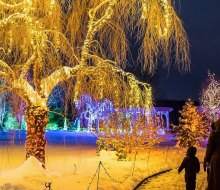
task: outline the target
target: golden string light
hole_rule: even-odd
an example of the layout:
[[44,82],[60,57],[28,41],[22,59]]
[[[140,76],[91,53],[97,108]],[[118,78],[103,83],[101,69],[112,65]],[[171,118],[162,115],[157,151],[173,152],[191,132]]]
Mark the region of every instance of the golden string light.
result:
[[[102,2],[98,5],[98,6],[93,9],[92,8],[89,12],[89,18],[88,29],[85,41],[84,40],[84,44],[82,48],[81,57],[81,63],[82,65],[86,63],[85,62],[87,58],[90,54],[89,50],[93,40],[96,33],[111,17],[114,12],[113,9],[117,1],[115,0],[106,0]],[[104,6],[105,4],[109,4],[107,9],[103,17],[102,16],[99,20],[95,21],[96,12]]]
[[[172,18],[170,16],[170,1],[168,0],[160,0],[158,6],[158,7],[160,6],[161,7],[160,11],[162,12],[162,16],[161,21],[163,20],[164,24],[159,24],[157,25],[160,38],[161,37],[166,37],[167,34],[170,26],[170,22]],[[141,19],[144,20],[148,19],[149,15],[149,10],[148,10],[150,6],[148,4],[150,3],[146,0],[142,0],[142,12]]]
[[142,12],[141,19],[145,20],[147,17],[147,2],[144,0],[142,2]]
[[188,62],[190,62],[188,54],[189,54],[189,45],[187,41],[187,36],[182,26],[182,22],[177,16],[174,9],[171,4],[170,0],[142,0],[142,13],[140,25],[145,25],[147,29],[142,29],[143,35],[140,35],[140,39],[144,38],[142,42],[142,46],[140,50],[140,58],[141,62],[145,61],[144,67],[149,73],[153,73],[157,67],[158,57],[159,54],[162,58],[163,57],[165,65],[168,67],[171,61],[170,57],[171,57],[170,51],[176,52],[175,61],[178,64],[179,68],[185,70],[190,70]]
[[207,138],[208,132],[207,134],[208,126],[207,121],[204,116],[205,115],[200,115],[198,110],[195,105],[193,101],[189,99],[185,104],[180,112],[181,113],[181,117],[179,119],[179,126],[174,128],[174,129],[177,133],[179,144],[182,147],[198,146],[202,146],[202,144],[205,138]]
[[170,25],[170,19],[169,8],[169,4],[168,0],[161,0],[161,4],[164,10],[165,25],[165,26],[162,32],[160,33],[162,33],[161,36],[165,36],[169,33],[168,32]]

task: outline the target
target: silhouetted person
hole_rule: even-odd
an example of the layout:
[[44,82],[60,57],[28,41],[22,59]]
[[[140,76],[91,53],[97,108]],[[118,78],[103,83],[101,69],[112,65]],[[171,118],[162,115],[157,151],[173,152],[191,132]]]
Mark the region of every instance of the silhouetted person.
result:
[[[216,130],[212,131],[210,134],[206,150],[206,154],[204,160],[204,162],[209,164],[210,166],[210,170],[208,180],[208,190],[220,190],[220,119],[219,119],[215,122],[215,126]],[[206,167],[203,168],[206,169]]]
[[[207,182],[209,178],[210,168],[210,164],[204,159],[203,165],[204,163],[203,168],[204,166],[204,171],[207,171]],[[213,122],[212,121],[211,126],[212,131],[216,130],[215,129],[215,123]]]
[[217,128],[215,128],[215,123],[213,122],[212,121],[211,126],[212,131],[213,131]]
[[197,149],[196,148],[192,146],[187,149],[187,153],[185,158],[183,160],[178,170],[178,174],[179,173],[185,168],[185,174],[186,190],[195,190],[196,186],[196,175],[200,170],[200,165],[199,160],[196,156]]

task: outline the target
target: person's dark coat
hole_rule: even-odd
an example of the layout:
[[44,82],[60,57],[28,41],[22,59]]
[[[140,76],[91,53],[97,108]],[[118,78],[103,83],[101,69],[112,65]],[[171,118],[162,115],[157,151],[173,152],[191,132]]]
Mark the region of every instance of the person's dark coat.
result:
[[220,190],[220,118],[216,123],[215,121],[215,126],[216,130],[212,132],[211,133],[209,137],[208,144],[207,143],[206,153],[204,161],[209,163],[210,167],[210,169],[208,181],[208,190]]
[[[208,162],[204,159],[203,165],[204,169],[204,171],[207,171],[207,182],[209,178],[210,169],[210,166]],[[216,130],[215,125],[214,121],[213,123],[212,121],[211,126],[212,131]]]
[[200,166],[199,159],[195,156],[196,154],[196,149],[195,147],[192,147],[188,148],[186,157],[183,160],[178,170],[179,174],[185,167],[185,175],[186,189],[189,190],[195,190],[196,182],[196,175],[200,170]]

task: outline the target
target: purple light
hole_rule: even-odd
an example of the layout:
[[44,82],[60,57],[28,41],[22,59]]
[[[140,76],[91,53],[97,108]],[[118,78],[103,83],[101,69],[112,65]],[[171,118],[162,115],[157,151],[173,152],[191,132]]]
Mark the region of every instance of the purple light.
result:
[[96,131],[99,131],[99,122],[102,121],[107,125],[111,115],[115,112],[121,112],[126,114],[126,117],[132,117],[131,125],[136,122],[136,121],[140,115],[147,115],[152,116],[152,115],[156,116],[157,124],[159,127],[161,123],[161,116],[155,109],[151,109],[150,113],[146,112],[145,108],[127,108],[115,109],[112,102],[111,101],[106,99],[101,101],[95,102],[97,101],[93,100],[91,96],[85,94],[81,96],[81,97],[76,103],[76,109],[78,113],[77,121],[78,120],[80,120],[80,127],[83,128],[87,128],[88,131],[92,131],[93,126],[97,127],[96,128]]

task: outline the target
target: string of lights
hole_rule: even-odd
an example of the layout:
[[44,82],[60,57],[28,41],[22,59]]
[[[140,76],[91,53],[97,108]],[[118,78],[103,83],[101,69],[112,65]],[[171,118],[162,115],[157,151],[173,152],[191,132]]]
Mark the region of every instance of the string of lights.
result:
[[209,71],[208,76],[208,85],[204,90],[203,88],[201,99],[202,108],[210,122],[213,122],[217,120],[220,116],[220,83],[215,78],[215,74],[211,74]]

